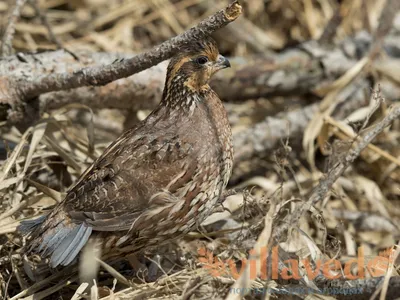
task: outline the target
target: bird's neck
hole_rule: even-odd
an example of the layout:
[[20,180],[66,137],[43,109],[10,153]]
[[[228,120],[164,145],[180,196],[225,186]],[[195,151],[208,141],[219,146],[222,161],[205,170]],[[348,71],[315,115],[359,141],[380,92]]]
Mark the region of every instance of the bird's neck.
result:
[[180,75],[176,75],[171,79],[167,80],[165,85],[161,103],[160,104],[165,106],[171,109],[179,109],[187,111],[193,111],[198,104],[200,102],[204,99],[205,95],[209,90],[210,88],[208,84],[201,87],[200,88],[192,85],[190,79]]

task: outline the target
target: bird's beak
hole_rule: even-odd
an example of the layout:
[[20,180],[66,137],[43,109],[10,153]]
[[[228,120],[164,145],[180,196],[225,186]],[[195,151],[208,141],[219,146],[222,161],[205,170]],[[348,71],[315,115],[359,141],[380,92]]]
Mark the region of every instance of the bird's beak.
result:
[[231,67],[231,65],[228,59],[221,55],[219,55],[216,63],[218,71],[219,70],[224,69],[230,67]]

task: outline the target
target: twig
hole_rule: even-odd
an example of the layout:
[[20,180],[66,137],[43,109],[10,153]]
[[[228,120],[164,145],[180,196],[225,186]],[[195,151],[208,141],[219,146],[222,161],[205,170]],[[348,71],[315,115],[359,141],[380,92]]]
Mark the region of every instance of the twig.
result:
[[343,21],[343,17],[341,7],[338,7],[331,18],[328,22],[324,29],[324,30],[318,40],[320,44],[327,44],[332,43],[335,36],[338,28],[342,22]]
[[97,86],[106,84],[121,78],[127,77],[146,69],[163,61],[171,57],[184,45],[193,40],[198,40],[225,26],[236,19],[241,13],[242,8],[238,2],[234,0],[228,7],[217,12],[213,15],[209,17],[187,31],[166,41],[147,52],[138,55],[132,58],[118,61],[108,65],[84,68],[75,72],[49,75],[36,79],[21,86],[19,90],[28,99],[39,95],[46,92],[57,91],[91,85]]
[[[303,135],[306,128],[319,109],[319,103],[315,103],[299,109],[287,112],[281,113],[276,116],[267,116],[264,120],[245,130],[238,132],[234,137],[235,161],[238,162],[247,160],[256,154],[262,154],[269,150],[275,149],[282,139],[287,138],[289,133],[289,137],[299,137]],[[347,105],[353,104],[351,108],[347,106],[345,115],[356,108],[364,105],[365,96],[362,91],[367,85],[366,81],[361,79],[355,82],[350,86],[344,89],[337,97],[338,101]],[[344,106],[341,106],[339,112],[343,113]],[[335,115],[339,110],[332,113]]]
[[78,279],[78,276],[74,274],[78,271],[76,266],[70,266],[61,270],[61,271],[51,275],[45,278],[44,280],[37,282],[28,288],[22,291],[16,295],[11,298],[10,300],[16,300],[28,295],[30,295],[41,289],[51,282],[59,280],[64,277],[67,281],[69,277],[70,282],[71,281]]
[[79,61],[79,59],[77,55],[63,46],[60,40],[54,33],[48,20],[46,13],[41,11],[41,10],[38,4],[38,0],[30,0],[30,3],[34,9],[36,14],[40,19],[42,23],[46,28],[48,33],[49,40],[55,44],[56,44],[57,48],[58,49],[62,49],[71,55],[75,60]]
[[317,187],[315,188],[310,197],[305,203],[297,208],[292,215],[289,222],[282,224],[278,227],[276,229],[274,233],[274,238],[278,238],[291,226],[295,226],[298,222],[303,214],[318,202],[322,201],[326,196],[328,192],[336,181],[353,162],[358,158],[360,154],[373,140],[380,133],[396,119],[400,117],[400,106],[398,105],[393,107],[391,112],[380,122],[363,136],[363,139],[355,147],[355,148],[348,153],[344,160],[339,163],[336,167],[332,168],[327,176],[321,180]]
[[181,300],[189,300],[191,297],[200,286],[204,284],[204,282],[203,280],[202,282],[200,277],[195,277],[195,278],[189,281],[188,284],[182,294]]
[[[341,123],[329,116],[325,116],[324,119],[327,123],[337,128],[342,132],[335,132],[334,134],[343,140],[347,138],[351,138],[353,139],[357,137],[353,132]],[[391,162],[395,164],[400,167],[400,159],[394,156],[378,147],[373,144],[368,144],[367,148]]]
[[70,299],[73,300],[77,300],[82,299],[82,296],[84,296],[84,293],[86,289],[89,285],[87,282],[83,282],[76,290],[72,298]]
[[6,28],[2,39],[2,43],[0,51],[0,56],[6,56],[11,54],[12,48],[12,42],[15,31],[15,24],[19,18],[21,9],[24,5],[26,1],[27,0],[16,0],[16,3],[11,14],[9,18],[8,23]]
[[76,276],[62,280],[56,284],[50,287],[43,291],[34,294],[30,296],[23,299],[24,300],[40,300],[45,298],[53,294],[63,288],[78,280],[79,276],[77,274]]

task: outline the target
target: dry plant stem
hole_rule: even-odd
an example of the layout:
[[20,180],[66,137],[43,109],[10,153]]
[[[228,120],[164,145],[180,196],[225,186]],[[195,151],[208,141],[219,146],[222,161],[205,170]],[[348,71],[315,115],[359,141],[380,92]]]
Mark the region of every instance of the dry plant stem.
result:
[[188,284],[185,289],[182,293],[182,297],[181,300],[190,300],[191,297],[194,293],[204,282],[203,281],[202,282],[200,277],[196,277],[189,281]]
[[108,65],[84,68],[71,73],[66,73],[49,75],[27,82],[19,87],[19,93],[30,99],[43,93],[93,85],[95,86],[104,85],[121,78],[127,77],[151,67],[171,57],[185,44],[193,40],[199,40],[232,22],[241,14],[241,7],[236,0],[226,8],[219,11],[201,22],[187,31],[166,41],[160,45],[155,47],[149,51],[128,59],[117,61]]
[[[263,155],[266,151],[275,149],[278,144],[284,139],[289,138],[302,136],[309,122],[319,110],[319,103],[315,103],[300,109],[278,114],[277,116],[268,116],[262,121],[234,135],[235,163],[248,160],[253,156],[259,154]],[[363,90],[368,87],[368,81],[361,80],[356,82],[351,86],[345,89],[338,96],[341,102],[346,104],[332,114],[334,115],[339,114],[346,115],[355,109],[363,106],[367,104],[367,100],[364,95]]]
[[[276,207],[276,202],[272,201],[268,212],[264,219],[264,228],[258,238],[256,243],[253,248],[253,253],[249,256],[249,261],[258,261],[257,266],[257,274],[260,273],[262,265],[266,262],[261,261],[262,257],[261,250],[269,245],[272,231],[273,217]],[[231,289],[235,290],[240,289],[244,293],[229,293],[225,300],[234,300],[241,299],[242,297],[250,292],[251,284],[251,277],[250,275],[251,263],[248,263],[245,269],[240,276],[233,285]]]
[[60,290],[65,287],[78,280],[78,276],[75,276],[69,279],[65,279],[60,281],[56,284],[50,287],[45,290],[34,294],[30,296],[23,299],[24,300],[39,300],[44,299],[49,296]]
[[50,41],[57,45],[57,49],[63,49],[77,60],[79,60],[77,56],[75,54],[64,47],[59,39],[54,33],[48,20],[46,13],[41,11],[40,7],[39,6],[38,0],[31,0],[30,3],[34,9],[36,14],[40,19],[43,25],[46,27]]
[[[387,295],[389,286],[390,278],[395,266],[394,267],[394,262],[396,261],[400,254],[400,246],[398,243],[396,248],[395,253],[391,253],[389,257],[390,261],[390,265],[389,266],[383,282],[381,286],[377,291],[381,290],[381,292],[379,300],[385,300]],[[374,300],[374,298],[370,299],[373,300]]]
[[16,295],[11,298],[10,300],[16,300],[21,298],[32,294],[46,286],[50,283],[52,282],[56,282],[62,278],[67,278],[65,277],[70,276],[72,277],[71,281],[78,278],[75,274],[77,271],[77,267],[73,266],[71,267],[67,267],[62,270],[59,272],[51,275],[45,279],[41,281],[37,282],[28,288],[22,291]]
[[[349,138],[356,138],[356,134],[355,134],[341,123],[337,122],[336,120],[329,116],[326,116],[324,121],[339,129],[341,131],[333,133],[335,134],[335,135],[343,140],[345,140]],[[379,155],[392,162],[398,166],[400,167],[400,160],[389,153],[372,144],[368,144],[367,148]]]
[[61,43],[57,37],[53,32],[47,18],[46,14],[41,11],[38,4],[38,0],[31,0],[30,3],[33,7],[37,16],[39,17],[42,23],[46,28],[48,32],[49,38],[49,39],[57,45],[58,49],[62,49],[63,48],[61,44]]
[[0,215],[0,221],[1,221],[6,218],[13,215],[16,212],[27,206],[28,202],[29,201],[23,200],[15,206],[9,209]]
[[324,30],[319,38],[319,43],[324,44],[331,44],[336,34],[337,30],[341,23],[343,19],[343,18],[340,7],[338,7],[331,18],[328,22],[324,29]]
[[361,141],[346,155],[345,159],[336,166],[331,169],[326,177],[322,179],[312,193],[309,199],[302,205],[297,208],[292,215],[289,221],[276,228],[274,234],[274,238],[277,239],[291,226],[297,226],[298,222],[305,212],[318,202],[323,200],[336,181],[355,160],[360,154],[373,140],[380,133],[395,120],[400,117],[400,106],[398,105],[393,107],[389,114],[380,122],[363,136]]
[[302,109],[296,110],[276,116],[269,116],[262,121],[234,135],[235,162],[245,161],[251,158],[255,154],[261,154],[265,152],[265,150],[272,150],[277,146],[279,142],[287,137],[289,131],[289,137],[296,136],[302,133],[310,120],[318,110],[318,104],[313,104]]
[[12,41],[14,36],[15,30],[15,24],[18,20],[20,16],[20,12],[22,8],[26,2],[26,0],[16,0],[16,3],[11,14],[6,27],[4,34],[2,38],[2,42],[0,52],[0,56],[6,56],[11,54],[12,50]]

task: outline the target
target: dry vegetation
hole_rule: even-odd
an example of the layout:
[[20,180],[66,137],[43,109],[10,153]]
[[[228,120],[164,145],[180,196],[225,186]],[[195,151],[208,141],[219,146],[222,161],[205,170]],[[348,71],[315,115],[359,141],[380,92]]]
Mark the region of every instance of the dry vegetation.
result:
[[[289,298],[282,293],[286,288],[292,295],[295,287],[308,287],[316,292],[336,287],[342,292],[362,288],[356,295],[318,295],[319,299],[368,299],[373,296],[389,299],[400,297],[397,265],[400,207],[400,109],[397,102],[400,97],[400,17],[396,18],[397,0],[248,0],[242,1],[244,13],[238,20],[214,33],[222,53],[231,57],[233,68],[218,75],[212,84],[225,102],[234,133],[235,165],[230,187],[240,191],[226,198],[223,211],[218,207],[198,232],[193,232],[183,240],[149,255],[149,261],[161,256],[158,273],[135,275],[127,263],[117,262],[111,267],[104,265],[90,295],[92,299],[238,299],[242,296],[229,288],[247,290],[247,299]],[[12,48],[1,47],[4,57],[0,59],[0,299],[80,299],[87,284],[80,285],[76,272],[67,270],[33,284],[24,273],[21,249],[25,240],[16,230],[21,220],[43,214],[57,202],[80,175],[124,129],[144,118],[156,104],[161,94],[166,62],[132,77],[101,86],[38,93],[27,99],[8,92],[9,76],[17,76],[21,85],[47,74],[73,71],[83,67],[111,63],[144,51],[188,29],[219,9],[226,7],[229,1],[185,0],[76,0],[0,1],[0,19],[3,32],[14,19]],[[386,264],[365,270],[365,279],[352,281],[342,277],[330,281],[324,276],[309,278],[302,267],[300,280],[262,277],[252,280],[246,271],[237,281],[223,264],[229,259],[240,262],[253,247],[252,258],[259,261],[262,247],[270,249],[279,242],[279,261],[307,259],[310,263],[338,259],[343,269],[330,275],[346,275],[345,263],[357,256],[358,247],[362,247],[366,264],[377,256]],[[11,17],[16,2],[22,4],[19,17]],[[269,296],[255,293],[256,288],[271,292]],[[306,294],[300,292],[295,298],[307,298]]]

